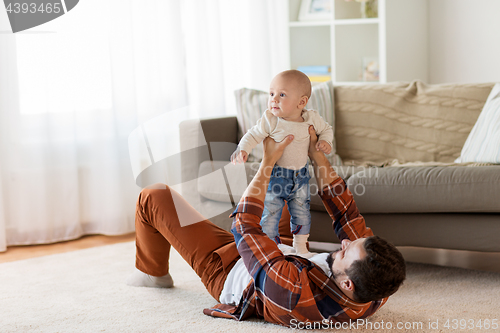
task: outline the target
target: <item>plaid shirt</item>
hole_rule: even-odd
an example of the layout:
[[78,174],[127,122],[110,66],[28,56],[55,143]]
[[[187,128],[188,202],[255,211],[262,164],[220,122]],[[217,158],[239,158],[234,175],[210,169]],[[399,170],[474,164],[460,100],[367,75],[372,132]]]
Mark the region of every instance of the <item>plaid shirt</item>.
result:
[[[219,304],[211,309],[205,309],[204,313],[208,315],[243,320],[252,315],[264,318],[266,321],[286,326],[299,322],[322,322],[326,320],[333,322],[342,322],[365,318],[373,314],[386,302],[387,298],[373,302],[359,303],[347,298],[333,281],[318,267],[308,260],[297,256],[289,255],[285,256],[278,248],[276,244],[264,234],[259,223],[263,212],[263,203],[255,198],[245,197],[239,203],[232,215],[234,219],[231,230],[234,235],[236,244],[244,263],[253,279],[244,291],[240,303],[236,306],[224,304]],[[340,240],[347,238],[353,240],[373,235],[372,230],[366,227],[364,219],[359,212],[351,194],[344,181],[340,177],[319,193],[327,210],[333,221],[333,229]]]

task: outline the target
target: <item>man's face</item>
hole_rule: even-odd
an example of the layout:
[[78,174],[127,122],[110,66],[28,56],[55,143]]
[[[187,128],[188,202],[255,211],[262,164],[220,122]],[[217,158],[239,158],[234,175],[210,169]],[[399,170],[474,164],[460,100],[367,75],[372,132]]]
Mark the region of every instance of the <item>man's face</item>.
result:
[[332,279],[336,281],[338,277],[345,275],[346,270],[351,266],[354,261],[364,259],[367,254],[364,248],[364,243],[366,240],[366,238],[361,238],[354,241],[352,241],[345,239],[342,242],[342,246],[341,250],[334,251],[327,257],[327,262],[332,272]]

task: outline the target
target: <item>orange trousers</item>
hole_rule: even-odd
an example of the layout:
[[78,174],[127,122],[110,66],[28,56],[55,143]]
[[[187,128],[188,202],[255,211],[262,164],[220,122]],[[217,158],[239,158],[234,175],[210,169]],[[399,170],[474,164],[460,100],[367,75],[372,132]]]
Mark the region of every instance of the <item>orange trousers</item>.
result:
[[[227,231],[206,220],[185,226],[180,225],[177,209],[181,215],[190,214],[199,215],[194,208],[175,191],[170,189],[167,185],[158,184],[141,191],[137,202],[135,223],[136,231],[136,266],[140,271],[153,276],[163,276],[169,273],[169,255],[171,245],[194,270],[211,295],[218,300],[228,274],[231,269],[240,257],[236,248],[233,235]],[[290,245],[292,240],[290,229],[290,216],[285,205],[280,222],[280,233],[282,242]]]

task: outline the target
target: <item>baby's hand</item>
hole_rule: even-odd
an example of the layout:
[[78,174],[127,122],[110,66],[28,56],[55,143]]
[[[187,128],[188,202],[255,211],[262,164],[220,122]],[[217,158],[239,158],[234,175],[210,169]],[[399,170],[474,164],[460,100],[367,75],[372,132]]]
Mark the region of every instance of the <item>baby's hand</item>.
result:
[[231,161],[233,164],[242,163],[246,162],[248,157],[248,153],[243,150],[241,150],[238,148],[231,156]]
[[321,151],[326,155],[330,154],[331,150],[331,146],[325,141],[323,140],[319,140],[316,144],[316,150],[318,151],[322,150]]

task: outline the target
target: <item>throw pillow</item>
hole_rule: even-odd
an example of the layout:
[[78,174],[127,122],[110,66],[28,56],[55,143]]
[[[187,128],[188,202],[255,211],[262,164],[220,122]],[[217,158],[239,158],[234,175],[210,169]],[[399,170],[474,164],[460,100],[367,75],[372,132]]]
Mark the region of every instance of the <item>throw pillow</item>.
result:
[[490,83],[458,84],[427,84],[418,80],[410,82],[395,82],[380,84],[339,85],[335,87],[336,152],[342,157],[344,165],[384,165],[397,159],[399,163],[416,162],[434,162],[451,163],[459,157],[464,143],[482,110],[494,84]]
[[484,106],[462,149],[460,157],[454,161],[457,163],[475,162],[492,163],[500,163],[500,83],[497,83],[492,89]]
[[[243,88],[235,91],[237,110],[237,116],[239,128],[238,138],[241,138],[250,128],[254,126],[261,117],[264,111],[267,109],[268,93],[263,91],[245,88]],[[263,146],[260,142],[250,153],[248,157],[249,162],[261,161],[263,154]]]
[[[236,102],[237,106],[237,115],[239,127],[239,137],[241,138],[251,127],[255,125],[267,108],[268,94],[267,92],[247,88],[243,88],[235,91]],[[312,93],[306,108],[316,110],[324,120],[330,124],[335,131],[334,104],[334,94],[332,81],[329,81],[312,86]],[[263,151],[262,142],[250,152],[248,161],[260,161],[263,156]],[[332,151],[327,157],[332,165],[342,165],[341,157],[336,154],[335,134],[334,136]]]

